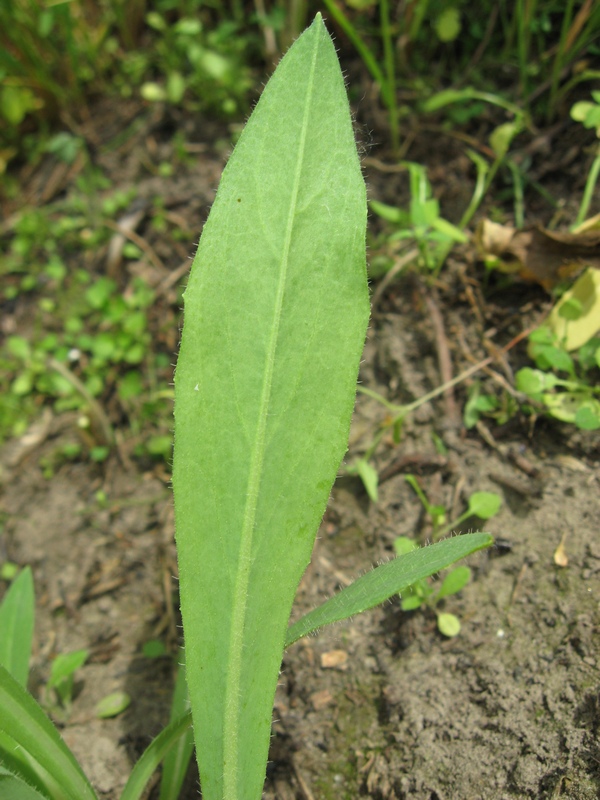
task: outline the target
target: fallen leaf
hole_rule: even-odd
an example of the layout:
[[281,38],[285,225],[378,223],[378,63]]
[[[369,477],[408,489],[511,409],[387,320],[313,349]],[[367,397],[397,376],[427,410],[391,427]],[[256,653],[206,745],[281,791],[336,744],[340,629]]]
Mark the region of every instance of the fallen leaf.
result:
[[[587,269],[561,298],[551,311],[546,323],[564,344],[566,351],[572,351],[577,350],[594,336],[600,328],[600,271],[592,269]],[[579,313],[576,319],[567,319],[561,311],[567,304],[574,301],[579,305]]]
[[600,270],[600,232],[597,228],[576,232],[563,232],[549,231],[540,227],[517,230],[509,226],[503,226],[484,219],[479,225],[476,233],[475,240],[480,255],[486,262],[495,258],[495,266],[504,272],[517,272],[522,279],[538,282],[549,292],[559,281],[576,276],[586,265]]

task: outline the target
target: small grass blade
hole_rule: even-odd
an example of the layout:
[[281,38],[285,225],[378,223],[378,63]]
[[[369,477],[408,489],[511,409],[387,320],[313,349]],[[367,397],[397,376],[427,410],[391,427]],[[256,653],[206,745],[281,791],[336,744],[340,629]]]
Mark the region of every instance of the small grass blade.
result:
[[347,618],[378,605],[393,596],[400,593],[418,581],[434,574],[458,560],[470,554],[493,544],[493,539],[488,533],[474,533],[459,536],[410,552],[374,569],[290,626],[286,640],[286,647],[303,637],[324,626]]
[[124,788],[120,800],[139,800],[142,796],[145,788],[153,773],[167,754],[176,744],[178,740],[190,730],[192,722],[191,713],[187,712],[177,720],[169,724],[150,744],[136,763]]
[[33,635],[35,602],[32,573],[30,567],[25,567],[14,581],[8,590],[0,606],[0,662],[17,681],[24,687],[27,683]]
[[[176,744],[165,757],[163,765],[159,800],[177,800],[192,757],[194,745],[193,731],[190,725],[189,730],[177,740]],[[182,647],[179,656],[179,666],[176,679],[171,710],[171,723],[189,710],[189,703],[184,658],[185,652]]]

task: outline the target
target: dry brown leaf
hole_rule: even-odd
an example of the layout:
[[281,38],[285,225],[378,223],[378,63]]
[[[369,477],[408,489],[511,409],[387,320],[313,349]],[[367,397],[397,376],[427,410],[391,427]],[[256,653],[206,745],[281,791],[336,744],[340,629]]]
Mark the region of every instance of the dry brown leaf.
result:
[[475,239],[480,255],[485,259],[495,257],[504,262],[504,271],[517,272],[522,279],[539,282],[548,292],[560,281],[574,276],[587,266],[600,270],[600,230],[596,229],[586,230],[575,233],[549,231],[540,227],[517,230],[509,226],[503,226],[484,219],[478,226]]

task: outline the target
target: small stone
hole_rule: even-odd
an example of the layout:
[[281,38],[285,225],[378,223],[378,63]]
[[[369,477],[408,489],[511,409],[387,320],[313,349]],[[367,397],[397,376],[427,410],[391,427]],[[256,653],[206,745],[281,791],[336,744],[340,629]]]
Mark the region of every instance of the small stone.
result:
[[333,650],[323,653],[321,656],[321,667],[324,669],[346,669],[346,664],[348,657],[347,652],[342,650]]

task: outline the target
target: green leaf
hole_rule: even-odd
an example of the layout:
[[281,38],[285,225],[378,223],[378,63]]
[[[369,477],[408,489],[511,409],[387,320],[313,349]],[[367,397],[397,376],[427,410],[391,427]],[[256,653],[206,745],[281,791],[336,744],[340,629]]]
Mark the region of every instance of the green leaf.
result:
[[418,549],[418,544],[412,539],[408,537],[402,536],[394,539],[394,548],[397,556],[401,556],[414,551]]
[[441,587],[436,597],[436,602],[443,598],[457,593],[462,590],[469,581],[471,576],[471,571],[469,567],[461,565],[447,574],[444,579]]
[[374,503],[378,502],[378,486],[379,476],[377,471],[369,462],[364,459],[358,459],[355,465],[357,472],[361,479],[369,497]]
[[578,357],[581,368],[585,371],[588,371],[596,367],[600,367],[600,337],[596,336],[587,341],[578,351]]
[[191,713],[187,712],[165,728],[161,732],[150,744],[136,763],[122,792],[120,800],[139,800],[143,795],[147,784],[159,764],[176,744],[181,737],[187,734],[191,727]]
[[448,221],[438,216],[430,221],[431,226],[439,233],[451,240],[460,243],[467,243],[469,240],[466,234],[459,228]]
[[[0,773],[14,776],[36,790],[40,795],[48,800],[53,800],[48,787],[48,776],[11,737],[4,732],[0,730]],[[0,792],[0,797],[4,796]]]
[[507,153],[513,138],[520,132],[522,126],[518,121],[504,123],[498,126],[491,134],[489,138],[490,144],[494,152],[498,158],[503,158]]
[[23,361],[27,361],[31,356],[31,346],[27,339],[21,336],[10,336],[6,341],[7,350],[14,356]]
[[492,537],[484,532],[457,536],[411,552],[377,568],[364,575],[317,608],[303,617],[289,628],[286,641],[287,646],[323,626],[349,617],[380,604],[394,595],[402,592],[419,581],[434,574],[458,560],[493,543]]
[[[592,397],[586,392],[580,392],[563,392],[554,395],[546,394],[542,397],[543,401],[551,416],[561,421],[576,424],[583,429],[595,430],[594,418],[600,419],[600,401]],[[589,424],[593,427],[585,427]]]
[[166,655],[166,647],[163,641],[154,639],[152,639],[144,643],[142,647],[142,652],[145,657],[150,658],[158,658]]
[[319,14],[311,27],[296,41],[271,78],[228,163],[202,236],[185,295],[185,321],[175,380],[175,443],[173,476],[181,595],[190,699],[204,800],[254,800],[261,797],[270,738],[272,707],[294,592],[310,557],[317,529],[347,443],[359,363],[369,314],[365,256],[366,197],[343,80],[334,47]]
[[449,7],[440,13],[435,22],[435,30],[439,40],[445,43],[453,41],[457,38],[461,30],[461,22],[459,9],[455,7]]
[[72,677],[74,672],[84,664],[89,656],[89,651],[86,649],[81,649],[73,652],[60,654],[52,661],[50,678],[48,684],[48,688],[57,688],[67,679]]
[[0,775],[0,796],[6,800],[40,800],[40,798],[45,798],[45,795],[41,794],[31,786],[16,778],[10,775]]
[[459,619],[454,614],[448,613],[439,613],[437,619],[438,629],[444,636],[452,638],[458,635],[461,629],[461,624]]
[[539,398],[541,394],[546,387],[546,374],[538,370],[526,367],[519,370],[515,376],[515,385],[517,390],[534,398]]
[[564,348],[569,351],[577,350],[588,342],[600,329],[600,270],[592,268],[587,268],[568,291],[564,294],[551,311],[546,323],[559,341],[564,343]]
[[469,498],[468,505],[468,512],[472,515],[484,520],[489,519],[497,514],[502,503],[502,498],[496,493],[482,491],[473,493]]
[[489,395],[481,394],[481,383],[475,382],[469,391],[469,396],[464,408],[463,417],[465,426],[468,430],[476,425],[479,420],[482,413],[487,413],[495,411],[499,405],[496,397]]
[[56,729],[30,694],[0,665],[0,733],[5,734],[38,765],[43,782],[49,784],[49,796],[54,800],[96,800],[96,795],[73,755],[64,743]]
[[370,200],[369,203],[370,208],[380,217],[386,221],[398,225],[407,226],[409,223],[409,219],[406,212],[398,208],[374,200]]
[[402,611],[410,611],[415,610],[421,607],[424,601],[423,597],[416,593],[410,593],[400,598],[401,605]]
[[26,567],[14,581],[8,590],[0,606],[0,662],[22,686],[26,687],[29,671],[34,625],[35,602],[32,573],[30,567]]
[[103,719],[115,717],[124,712],[131,705],[131,697],[128,693],[121,691],[116,691],[104,697],[96,704],[95,711],[97,717]]
[[576,412],[574,422],[577,427],[582,430],[596,430],[600,429],[600,403],[594,401],[594,406],[590,405],[581,406]]

